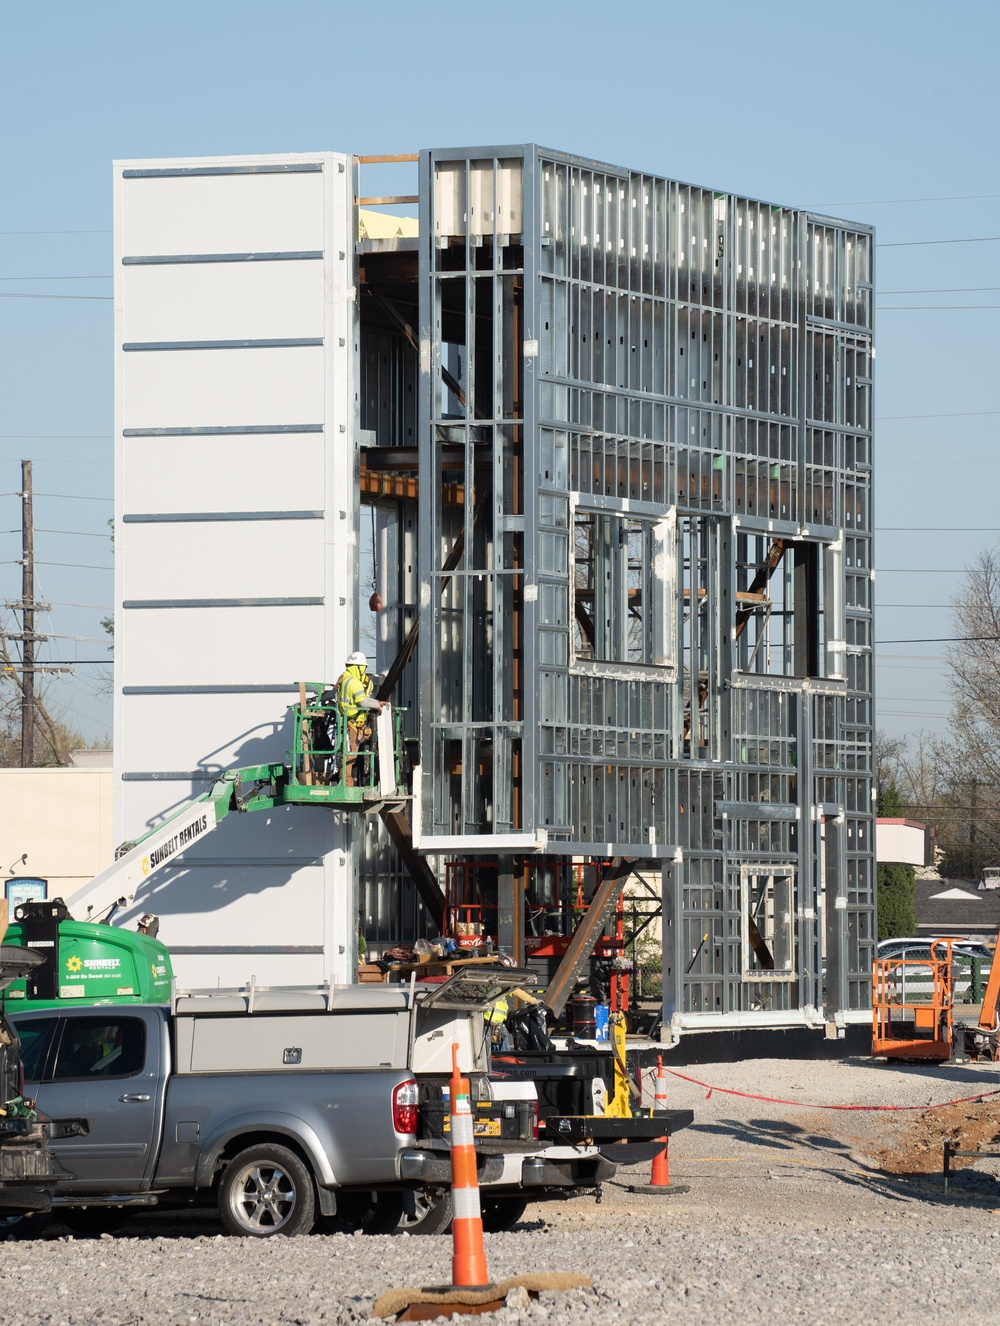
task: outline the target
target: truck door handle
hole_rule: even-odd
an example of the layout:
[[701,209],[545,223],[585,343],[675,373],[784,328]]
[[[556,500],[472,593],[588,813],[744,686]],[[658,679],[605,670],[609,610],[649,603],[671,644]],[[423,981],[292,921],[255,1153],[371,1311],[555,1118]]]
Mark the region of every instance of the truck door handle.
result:
[[145,1094],[125,1093],[119,1097],[120,1102],[125,1103],[143,1103],[148,1102],[151,1098],[149,1094]]

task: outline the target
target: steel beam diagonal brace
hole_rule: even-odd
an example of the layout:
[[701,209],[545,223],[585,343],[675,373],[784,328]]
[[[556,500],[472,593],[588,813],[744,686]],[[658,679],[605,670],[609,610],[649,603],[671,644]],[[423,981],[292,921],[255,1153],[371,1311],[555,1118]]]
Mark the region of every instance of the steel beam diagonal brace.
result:
[[[758,568],[753,580],[747,592],[749,596],[762,594],[780,563],[788,545],[784,538],[774,538],[771,544],[766,559]],[[736,615],[735,641],[740,639],[750,618],[757,609],[756,606],[739,608]]]
[[576,927],[567,950],[544,995],[543,1002],[557,1015],[564,1009],[577,977],[592,953],[595,945],[632,872],[633,861],[618,856],[611,863],[597,887],[587,910]]
[[414,849],[412,841],[412,829],[408,810],[391,810],[383,809],[380,814],[387,831],[425,906],[439,933],[444,933],[445,915],[445,897],[438,880],[424,858]]

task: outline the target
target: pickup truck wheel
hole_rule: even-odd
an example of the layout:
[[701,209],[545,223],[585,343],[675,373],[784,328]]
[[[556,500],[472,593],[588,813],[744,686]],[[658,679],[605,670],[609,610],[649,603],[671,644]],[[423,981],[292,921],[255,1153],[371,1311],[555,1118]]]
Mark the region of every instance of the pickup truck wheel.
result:
[[235,1156],[224,1172],[219,1185],[218,1202],[221,1218],[228,1232],[238,1236],[262,1238],[278,1235],[293,1236],[308,1233],[313,1226],[315,1215],[315,1197],[311,1175],[302,1160],[289,1149],[275,1144],[263,1144],[248,1148]]
[[528,1204],[528,1200],[517,1196],[489,1197],[483,1194],[481,1198],[482,1220],[484,1232],[495,1233],[510,1230],[522,1217]]
[[437,1234],[446,1232],[452,1220],[452,1201],[450,1192],[446,1191],[439,1194],[427,1191],[413,1191],[405,1194],[404,1212],[396,1228],[396,1233],[421,1234]]
[[129,1218],[129,1213],[121,1208],[94,1206],[83,1208],[66,1208],[58,1210],[55,1217],[76,1236],[96,1238],[105,1233],[112,1234],[125,1225]]
[[404,1214],[404,1203],[408,1194],[401,1191],[374,1191],[361,1193],[337,1193],[337,1213],[330,1216],[319,1215],[316,1222],[317,1229],[324,1234],[362,1232],[366,1234],[393,1234]]

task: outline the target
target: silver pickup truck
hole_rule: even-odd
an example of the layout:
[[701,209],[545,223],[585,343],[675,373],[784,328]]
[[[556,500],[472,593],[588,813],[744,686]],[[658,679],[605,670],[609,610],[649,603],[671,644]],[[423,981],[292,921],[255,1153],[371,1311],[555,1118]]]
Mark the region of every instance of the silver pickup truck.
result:
[[[440,1128],[423,1128],[423,1116],[448,1073],[453,1042],[479,1102],[490,1096],[484,1006],[505,989],[531,977],[519,971],[488,975],[469,971],[437,986],[404,985],[210,991],[178,995],[172,1006],[116,1005],[65,1006],[13,1014],[23,1049],[26,1089],[49,1116],[72,1112],[89,1120],[89,1135],[53,1143],[59,1159],[73,1177],[58,1184],[52,1207],[74,1231],[92,1233],[122,1225],[129,1208],[216,1203],[225,1227],[233,1234],[260,1237],[306,1233],[315,1225],[386,1233],[398,1227],[414,1194],[442,1192],[449,1180],[448,1140]],[[517,1116],[506,1104],[496,1112],[498,1133],[483,1140],[478,1158],[482,1182],[498,1182],[497,1199],[520,1188],[523,1168],[537,1197],[552,1189],[592,1188],[615,1170],[586,1148],[548,1163],[530,1134],[504,1141],[501,1116]]]

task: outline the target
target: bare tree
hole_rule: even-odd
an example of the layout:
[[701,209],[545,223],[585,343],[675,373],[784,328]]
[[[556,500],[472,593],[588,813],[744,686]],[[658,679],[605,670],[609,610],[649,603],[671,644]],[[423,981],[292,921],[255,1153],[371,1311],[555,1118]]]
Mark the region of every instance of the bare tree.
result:
[[876,731],[874,740],[876,793],[879,800],[888,786],[894,783],[903,794],[902,770],[907,753],[907,738],[903,736],[890,736],[881,729]]
[[935,747],[936,777],[945,788],[941,797],[941,840],[946,848],[948,874],[977,875],[984,864],[1000,863],[1000,547],[983,551],[967,573],[965,585],[955,600],[953,619],[956,640],[948,655],[953,706],[950,740]]

